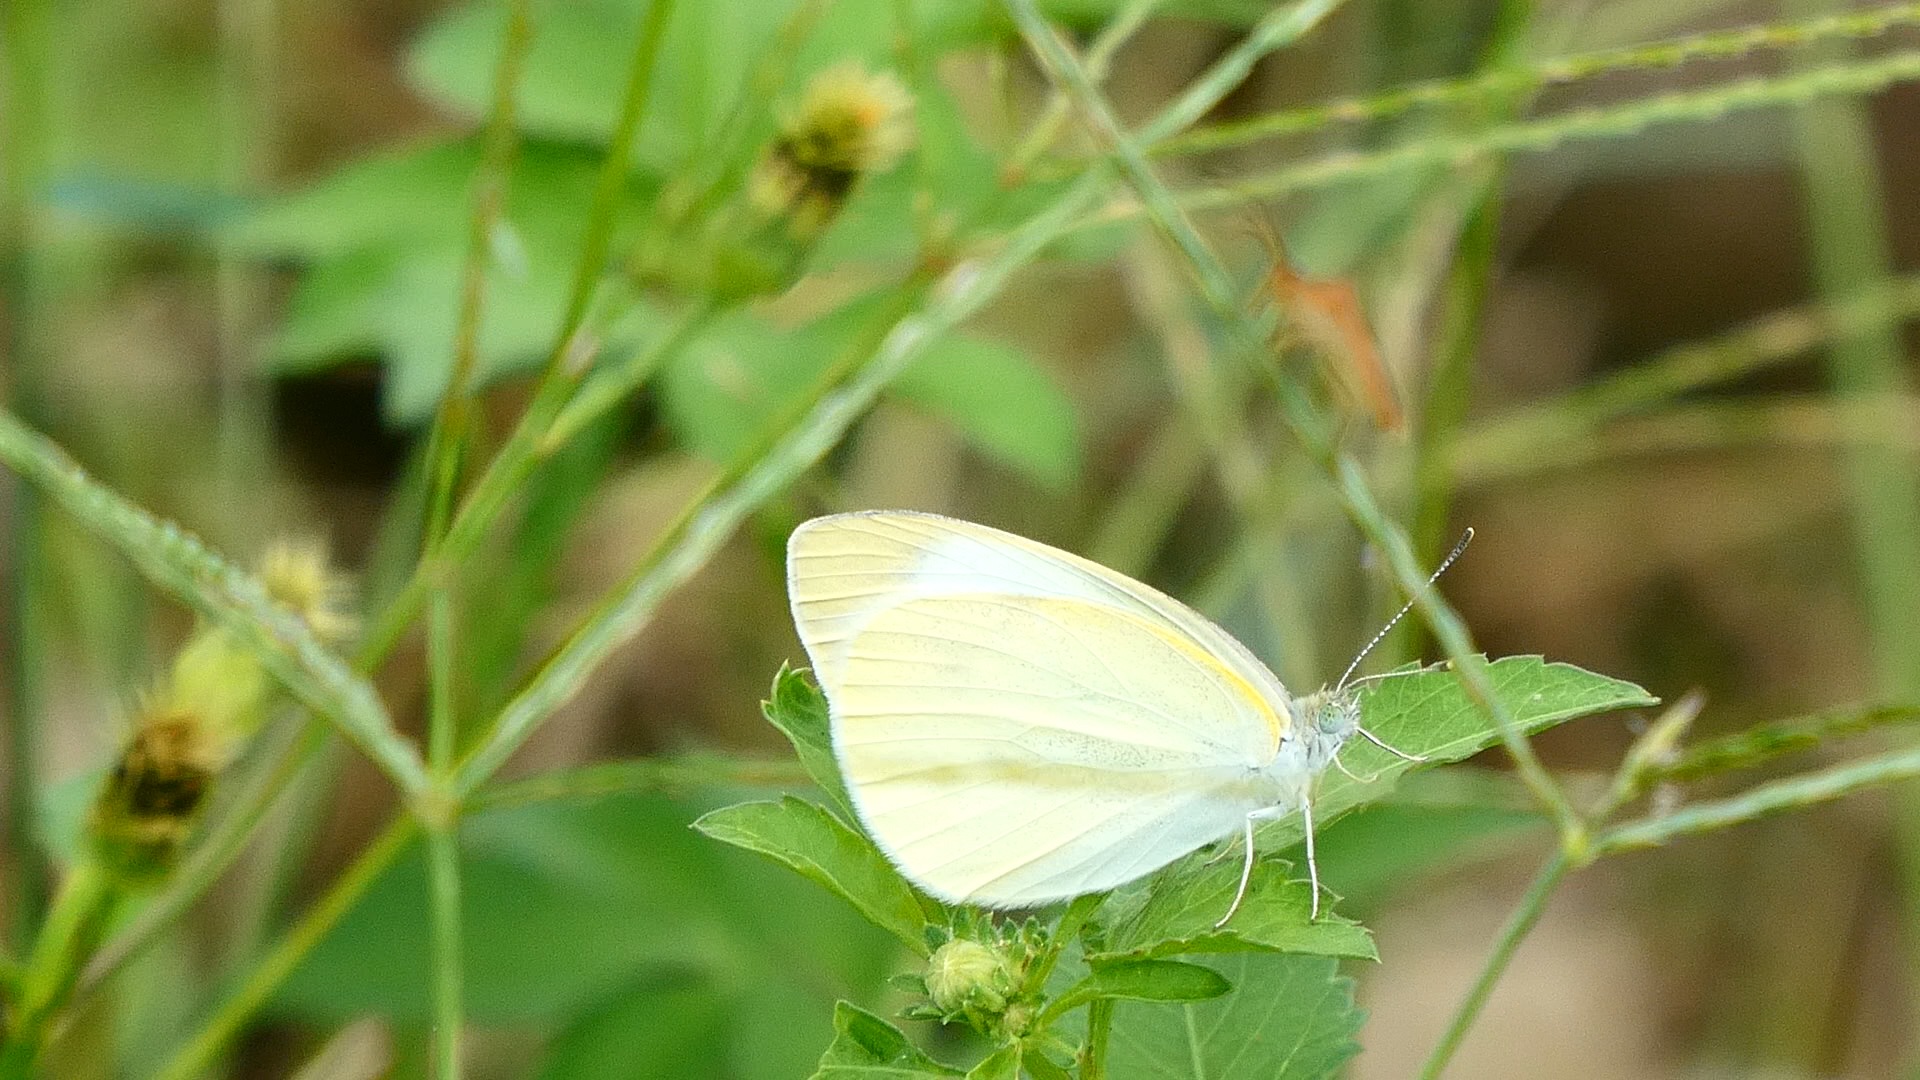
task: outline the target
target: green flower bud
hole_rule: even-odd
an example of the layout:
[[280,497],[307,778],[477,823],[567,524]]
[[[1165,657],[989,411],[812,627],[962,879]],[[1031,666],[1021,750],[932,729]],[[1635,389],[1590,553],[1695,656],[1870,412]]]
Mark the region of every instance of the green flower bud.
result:
[[950,1015],[973,1011],[997,1013],[1005,1009],[1013,987],[1012,972],[1004,956],[997,950],[972,940],[958,939],[940,947],[929,959],[925,980],[929,998],[936,1007]]

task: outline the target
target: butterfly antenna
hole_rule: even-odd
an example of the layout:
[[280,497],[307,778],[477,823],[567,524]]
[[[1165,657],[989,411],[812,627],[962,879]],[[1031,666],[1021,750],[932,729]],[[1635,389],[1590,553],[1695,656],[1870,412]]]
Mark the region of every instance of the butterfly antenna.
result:
[[1429,760],[1426,756],[1413,754],[1398,749],[1385,742],[1363,727],[1356,727],[1356,732],[1368,741],[1398,758],[1413,763],[1423,763]]
[[[1335,693],[1347,687],[1349,679],[1369,654],[1415,606],[1415,600],[1409,599],[1398,611],[1376,634],[1355,657],[1336,684]],[[1458,559],[1475,535],[1474,530],[1469,526],[1450,552],[1428,578],[1425,584],[1430,586]]]
[[[1364,779],[1351,771],[1337,756],[1332,759],[1336,769],[1355,782],[1364,785],[1373,783],[1380,778],[1381,773],[1377,771]],[[1359,729],[1365,734],[1364,729]],[[1368,737],[1373,738],[1369,733]]]

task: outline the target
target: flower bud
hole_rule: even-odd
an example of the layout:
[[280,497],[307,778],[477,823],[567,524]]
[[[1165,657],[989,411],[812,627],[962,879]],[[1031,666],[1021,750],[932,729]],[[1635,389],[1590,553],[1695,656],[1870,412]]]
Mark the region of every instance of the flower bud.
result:
[[798,104],[782,114],[778,135],[763,155],[750,180],[750,198],[765,212],[786,217],[791,234],[804,238],[815,236],[835,217],[862,177],[890,169],[912,144],[911,95],[890,73],[869,73],[853,63],[822,71],[811,80]]
[[336,643],[349,637],[355,628],[355,619],[342,609],[347,587],[331,567],[325,544],[313,539],[281,539],[271,544],[261,556],[258,574],[269,596],[301,617],[317,637],[329,643]]
[[1006,1008],[1008,996],[1013,990],[1012,972],[1005,958],[998,950],[972,940],[956,939],[940,947],[929,959],[925,980],[929,999],[937,1008],[950,1015],[974,1011],[997,1013]]
[[179,847],[190,832],[221,763],[201,717],[163,707],[143,714],[93,807],[88,829],[96,851],[115,875],[130,882],[164,873],[172,864]]

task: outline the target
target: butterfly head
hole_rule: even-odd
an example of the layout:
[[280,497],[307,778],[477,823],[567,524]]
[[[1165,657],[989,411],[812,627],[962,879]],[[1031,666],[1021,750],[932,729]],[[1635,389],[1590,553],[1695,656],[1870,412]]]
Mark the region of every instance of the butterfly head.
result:
[[1301,738],[1306,764],[1310,772],[1316,775],[1332,763],[1342,747],[1360,728],[1360,711],[1358,695],[1349,690],[1324,690],[1295,700],[1295,714],[1301,722]]

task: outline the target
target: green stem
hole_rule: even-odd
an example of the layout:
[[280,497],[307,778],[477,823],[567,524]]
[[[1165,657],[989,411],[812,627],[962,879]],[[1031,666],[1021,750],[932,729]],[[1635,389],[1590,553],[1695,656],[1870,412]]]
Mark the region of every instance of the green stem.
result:
[[[1824,300],[1838,304],[1887,280],[1892,260],[1884,220],[1885,195],[1880,185],[1872,135],[1859,108],[1846,102],[1808,104],[1795,113],[1801,173],[1805,186],[1817,285]],[[1920,487],[1906,455],[1864,446],[1847,455],[1844,468],[1852,493],[1855,538],[1876,664],[1884,692],[1910,700],[1920,695],[1920,581],[1920,551],[1913,544],[1920,531]],[[1897,328],[1885,322],[1840,337],[1829,352],[1829,373],[1836,395],[1843,400],[1876,399],[1907,390],[1905,352]]]
[[1920,398],[1906,395],[1883,401],[1836,402],[1831,395],[1800,394],[1771,398],[1717,402],[1672,408],[1653,415],[1628,419],[1591,432],[1567,431],[1537,445],[1463,441],[1453,463],[1461,487],[1482,486],[1629,462],[1665,463],[1687,455],[1761,450],[1880,451],[1910,455],[1920,449]]
[[148,579],[182,599],[261,659],[264,666],[303,704],[329,719],[406,793],[419,792],[427,782],[420,756],[397,732],[375,690],[320,642],[302,618],[273,601],[257,578],[233,566],[175,525],[161,520],[94,480],[56,445],[0,409],[0,460],[52,497],[69,515],[124,554]]
[[1098,563],[1137,577],[1145,577],[1147,567],[1204,473],[1208,462],[1200,435],[1192,430],[1184,416],[1175,416],[1163,423],[1137,455],[1124,482],[1103,498],[1103,510],[1094,537],[1085,549],[1087,556]]
[[1724,335],[1666,350],[1640,363],[1547,402],[1515,409],[1463,433],[1454,448],[1463,460],[1527,457],[1544,445],[1582,438],[1607,422],[1669,402],[1685,394],[1793,361],[1817,348],[1920,317],[1920,277],[1908,276],[1884,279],[1843,298],[1776,311],[1756,319]]
[[1591,850],[1596,857],[1658,846],[1678,837],[1716,830],[1782,811],[1798,809],[1839,798],[1861,790],[1920,777],[1920,749],[1906,749],[1823,770],[1766,783],[1727,798],[1692,803],[1679,810],[1603,830],[1595,839]]
[[431,880],[431,938],[432,1058],[436,1080],[457,1080],[461,1076],[462,986],[463,961],[458,840],[463,806],[440,795],[453,764],[457,729],[453,589],[451,583],[431,601],[428,631],[429,696],[429,769],[435,784],[434,797],[427,805],[433,812],[425,817]]
[[1080,1058],[1080,1071],[1078,1080],[1104,1080],[1106,1073],[1105,1066],[1116,1002],[1109,997],[1093,1001],[1088,1010],[1086,1040]]
[[749,787],[779,790],[811,784],[810,777],[797,761],[698,757],[650,758],[600,763],[546,772],[520,780],[481,787],[467,805],[467,813],[473,814],[565,799],[583,799],[661,791],[676,791],[712,787]]
[[[453,762],[458,731],[456,609],[460,580],[453,563],[439,556],[472,424],[472,392],[495,233],[503,214],[518,138],[515,122],[515,98],[521,70],[532,40],[532,0],[510,0],[493,85],[490,115],[473,200],[450,376],[428,439],[427,468],[431,481],[421,561],[442,571],[428,613],[429,725],[427,764],[438,797]],[[434,799],[432,816],[426,821],[432,880],[431,943],[433,1023],[431,1055],[437,1080],[458,1080],[461,1075],[462,971],[460,888],[458,853],[459,806]]]
[[[1911,455],[1871,444],[1853,447],[1843,456],[1842,471],[1849,493],[1852,532],[1876,680],[1883,696],[1899,700],[1920,700],[1920,529],[1920,474]],[[1792,114],[1815,278],[1819,295],[1831,302],[1847,298],[1888,278],[1893,261],[1887,227],[1887,196],[1881,181],[1878,150],[1868,115],[1859,102],[1829,101],[1806,104]],[[1908,392],[1907,351],[1898,327],[1884,323],[1839,338],[1828,352],[1828,376],[1835,395],[1843,404]],[[1909,901],[1920,895],[1920,797],[1902,791],[1900,810],[1902,876]],[[1847,48],[1837,45],[1826,52],[1836,62],[1851,62]],[[1908,969],[1920,969],[1920,952],[1908,944]],[[1816,6],[1817,0],[1788,0],[1789,7],[1803,11]]]
[[454,1080],[461,1075],[461,1033],[463,1021],[463,964],[460,867],[459,862],[459,817],[453,815],[443,824],[438,824],[427,833],[432,909],[433,1075],[441,1080]]
[[1387,119],[1418,108],[1480,104],[1614,72],[1675,67],[1700,59],[1734,59],[1756,51],[1808,45],[1827,40],[1868,39],[1920,21],[1920,4],[1904,3],[1793,22],[1743,27],[1542,60],[1526,65],[1496,68],[1462,79],[1425,81],[1364,98],[1350,98],[1208,126],[1151,146],[1154,155],[1205,152],[1241,146],[1249,142],[1322,129],[1333,125]]
[[155,1080],[195,1080],[211,1069],[234,1037],[314,947],[359,900],[378,877],[401,854],[418,833],[418,822],[408,814],[395,818],[328,890],[250,971],[244,984],[227,998],[187,1044],[174,1054],[160,1070]]
[[713,300],[702,300],[686,311],[662,338],[637,350],[623,364],[601,370],[585,382],[557,413],[541,435],[533,451],[541,458],[548,457],[568,443],[589,425],[625,400],[642,386],[665,361],[677,353],[709,326],[724,308]]
[[[1375,150],[1337,152],[1223,185],[1182,192],[1178,205],[1187,210],[1244,206],[1250,199],[1269,198],[1432,166],[1457,168],[1490,155],[1551,149],[1569,141],[1628,136],[1658,125],[1719,119],[1729,114],[1750,109],[1802,104],[1828,97],[1856,97],[1871,94],[1894,84],[1920,78],[1920,50],[1897,50],[1878,57],[1824,66],[1796,74],[1741,77],[1706,89],[1663,92],[1619,105],[1576,108],[1541,119],[1506,124],[1459,135],[1416,140]],[[1106,206],[1076,227],[1102,227],[1146,212],[1138,200],[1126,200]]]
[[[1020,183],[1034,163],[1053,146],[1070,114],[1071,103],[1066,95],[1056,90],[1049,98],[1040,115],[1008,157],[1001,171],[1003,181],[1011,185]],[[1096,82],[1104,80],[1112,57],[1133,35],[1163,0],[1127,0],[1126,4],[1103,26],[1086,51],[1085,62],[1091,76]]]
[[[1438,342],[1415,443],[1413,472],[1414,504],[1411,538],[1420,566],[1435,566],[1444,555],[1451,540],[1447,535],[1454,488],[1450,450],[1469,411],[1475,358],[1479,348],[1487,298],[1495,271],[1495,256],[1501,219],[1499,197],[1505,174],[1503,163],[1496,160],[1483,167],[1484,177],[1476,177],[1475,192],[1444,287]],[[1534,9],[1532,0],[1505,0],[1484,52],[1483,68],[1492,72],[1511,68],[1518,59]],[[1383,653],[1386,659],[1418,657],[1423,651],[1418,623],[1405,626],[1400,641]],[[1512,119],[1518,102],[1502,99],[1488,104],[1481,122]]]
[[521,69],[532,40],[532,0],[510,0],[492,87],[490,114],[475,181],[449,376],[428,439],[427,474],[431,478],[426,531],[426,548],[431,551],[444,533],[472,420],[472,388],[496,232],[504,211],[518,139],[515,124],[515,95]]
[[[44,233],[37,203],[47,172],[47,114],[52,28],[50,0],[12,0],[0,7],[0,67],[4,67],[6,104],[0,114],[0,264],[0,336],[11,406],[31,423],[47,422],[40,393],[42,280],[39,248]],[[47,902],[50,872],[38,828],[41,785],[39,750],[43,725],[46,636],[42,495],[24,483],[15,482],[6,493],[5,558],[9,579],[0,600],[0,641],[4,641],[4,702],[6,845],[9,863],[7,936],[22,948],[35,937]]]
[[[1431,587],[1405,533],[1382,513],[1357,464],[1336,449],[1326,422],[1315,411],[1300,388],[1267,368],[1292,431],[1314,460],[1332,478],[1346,513],[1385,556],[1397,580],[1438,640],[1470,700],[1491,717],[1523,780],[1554,817],[1566,850],[1577,853],[1587,842],[1585,825],[1533,751],[1505,704],[1493,693],[1485,659],[1477,653],[1461,619]],[[1159,229],[1192,265],[1202,295],[1234,336],[1234,351],[1248,358],[1259,354],[1259,340],[1236,303],[1230,278],[1148,164],[1136,143],[1121,127],[1064,43],[1041,16],[1033,0],[1007,0],[1008,9],[1043,66],[1073,97]]]
[[676,0],[652,0],[634,42],[620,108],[596,185],[588,225],[576,269],[565,314],[543,380],[566,377],[562,371],[575,336],[586,320],[599,281],[603,273],[614,230],[616,213],[630,183],[634,147],[642,118],[646,112],[660,47]]
[[1890,725],[1920,722],[1920,705],[1890,705],[1861,708],[1839,709],[1757,726],[1688,747],[1671,760],[1653,767],[1651,777],[1659,781],[1682,782],[1756,767],[1786,755],[1807,751],[1839,739]]
[[[260,497],[273,470],[272,404],[260,359],[261,319],[266,299],[263,271],[224,235],[214,246],[217,323],[217,458],[226,505],[248,505]],[[251,198],[270,167],[276,107],[274,4],[255,0],[220,0],[216,9],[219,32],[218,127],[220,179],[224,194],[235,201]],[[223,539],[246,540],[244,518],[237,514]]]
[[3,637],[5,642],[6,838],[12,908],[8,922],[10,940],[25,942],[34,939],[47,902],[48,862],[41,845],[39,824],[41,795],[40,750],[44,715],[45,611],[41,598],[46,595],[39,495],[22,482],[12,486],[7,526],[9,585],[0,601],[5,604]]
[[1471,701],[1493,718],[1504,745],[1522,779],[1554,819],[1567,851],[1578,854],[1588,840],[1585,824],[1533,750],[1503,702],[1493,693],[1486,667],[1460,617],[1431,587],[1406,535],[1381,512],[1356,463],[1343,455],[1336,460],[1334,470],[1344,506],[1387,559],[1395,577],[1435,636]]
[[1494,948],[1487,958],[1469,993],[1455,1014],[1440,1042],[1426,1061],[1420,1073],[1421,1080],[1438,1080],[1479,1015],[1495,986],[1503,975],[1522,941],[1538,922],[1551,895],[1570,867],[1568,853],[1557,849],[1541,867],[1519,905],[1510,916]]
[[69,998],[81,966],[97,944],[121,891],[106,870],[91,858],[84,858],[70,870],[37,940],[27,967],[22,971],[17,1006],[12,1012],[4,1046],[0,1046],[0,1080],[27,1080],[57,1018]]
[[1015,271],[1035,257],[1101,192],[1104,178],[1091,176],[1076,184],[1047,208],[1017,228],[991,258],[963,260],[932,288],[928,305],[897,320],[876,349],[841,382],[821,385],[796,421],[722,477],[675,522],[629,575],[500,712],[458,770],[454,793],[461,798],[491,776],[553,710],[573,695],[599,660],[644,624],[667,594],[702,567],[745,517],[819,461],[875,402],[883,390],[927,348],[995,297]]
[[672,0],[652,4],[637,35],[621,107],[596,184],[566,314],[551,347],[544,370],[525,413],[462,500],[430,558],[419,565],[370,625],[359,654],[368,668],[386,656],[419,613],[446,567],[458,563],[477,548],[526,478],[553,447],[547,433],[586,373],[600,344],[585,332],[587,316],[617,221],[617,212],[629,184],[633,148],[647,105],[659,49],[673,5]]
[[1245,80],[1262,57],[1297,42],[1342,6],[1346,0],[1299,0],[1291,5],[1275,8],[1247,31],[1240,41],[1188,87],[1174,102],[1139,130],[1140,143],[1150,145],[1172,137],[1198,121]]

